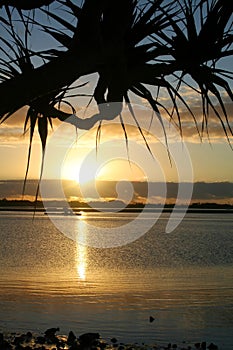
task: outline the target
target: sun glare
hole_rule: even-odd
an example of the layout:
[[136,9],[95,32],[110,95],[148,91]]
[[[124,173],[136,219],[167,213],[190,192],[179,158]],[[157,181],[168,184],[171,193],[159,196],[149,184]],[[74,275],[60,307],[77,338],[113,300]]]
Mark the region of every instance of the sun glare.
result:
[[[82,220],[78,220],[77,223],[78,227],[77,248],[77,254],[76,263],[77,275],[80,280],[85,281],[86,279],[87,256],[87,248],[85,244],[86,234],[87,234],[85,228],[86,228],[85,224]],[[84,244],[79,243],[79,241],[83,243]]]
[[71,180],[75,181],[80,184],[84,184],[94,180],[98,180],[99,174],[100,162],[94,157],[87,157],[83,156],[78,157],[72,152],[70,152],[67,156],[63,164],[62,171],[62,179]]
[[94,180],[97,181],[116,181],[124,179],[131,181],[142,181],[145,177],[144,172],[137,165],[132,162],[130,163],[126,160],[116,159],[118,160],[113,160],[107,163],[101,164],[101,160],[97,161],[96,159],[88,159],[88,161],[84,162],[82,160],[72,159],[68,159],[64,164],[62,171],[62,178],[64,179],[73,180],[80,184],[85,184]]
[[107,163],[99,170],[98,175],[98,179],[103,181],[110,180],[116,181],[120,180],[139,181],[140,181],[145,178],[145,175],[143,171],[139,166],[134,163],[127,160],[120,159],[116,159],[111,161]]
[[80,184],[84,184],[94,180],[98,180],[99,173],[98,169],[98,165],[97,161],[93,160],[89,160],[87,164],[83,165],[82,163],[81,165],[78,172],[76,177],[76,181]]

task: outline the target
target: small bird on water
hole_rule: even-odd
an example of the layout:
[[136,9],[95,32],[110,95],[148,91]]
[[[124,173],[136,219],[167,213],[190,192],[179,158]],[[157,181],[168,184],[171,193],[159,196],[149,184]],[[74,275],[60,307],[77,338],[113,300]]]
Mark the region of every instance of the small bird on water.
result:
[[149,322],[151,323],[156,319],[152,316],[149,317]]

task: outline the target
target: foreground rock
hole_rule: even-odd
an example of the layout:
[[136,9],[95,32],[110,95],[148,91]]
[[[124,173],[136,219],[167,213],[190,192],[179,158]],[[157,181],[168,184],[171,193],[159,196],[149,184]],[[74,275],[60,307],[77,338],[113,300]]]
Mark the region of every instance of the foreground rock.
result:
[[223,349],[218,349],[217,345],[213,343],[208,344],[204,341],[201,341],[192,345],[183,343],[182,346],[170,343],[162,345],[154,344],[137,344],[139,343],[128,344],[118,343],[118,339],[113,338],[108,342],[101,338],[99,333],[87,333],[76,336],[73,331],[69,332],[68,336],[55,334],[61,330],[58,328],[49,328],[42,335],[34,334],[27,332],[26,334],[10,333],[4,334],[0,332],[0,350],[30,350],[34,349],[41,350],[174,350],[172,349],[183,350],[225,350]]

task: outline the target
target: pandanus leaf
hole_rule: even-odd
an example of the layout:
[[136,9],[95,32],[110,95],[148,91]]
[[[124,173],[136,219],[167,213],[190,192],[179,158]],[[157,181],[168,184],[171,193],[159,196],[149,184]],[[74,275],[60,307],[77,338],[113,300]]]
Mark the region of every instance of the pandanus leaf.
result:
[[44,154],[46,143],[46,142],[48,134],[48,121],[46,117],[44,116],[38,118],[38,129],[41,142],[42,146],[42,150]]
[[97,158],[98,149],[99,143],[100,145],[101,134],[102,120],[100,120],[100,121],[97,128],[96,137],[96,156]]
[[188,40],[192,42],[194,42],[196,41],[198,36],[197,35],[197,30],[194,18],[194,16],[193,12],[191,8],[187,7],[185,16],[187,25],[187,30]]
[[[182,115],[179,110],[179,103],[183,104],[190,113],[197,127],[196,119],[187,101],[180,91],[182,83],[190,86],[197,95],[201,96],[203,113],[202,129],[206,128],[208,133],[209,110],[213,111],[219,120],[227,137],[233,133],[221,93],[222,89],[233,100],[233,95],[228,79],[232,79],[232,73],[220,68],[217,64],[221,58],[233,55],[232,44],[233,40],[231,19],[233,8],[233,1],[225,0],[178,0],[171,2],[164,0],[147,0],[143,2],[134,0],[106,1],[85,0],[83,7],[76,6],[75,1],[56,0],[62,9],[69,14],[69,19],[73,15],[73,21],[69,21],[59,13],[60,9],[42,10],[55,26],[49,26],[38,22],[28,13],[14,11],[12,7],[6,6],[4,18],[0,17],[1,26],[11,40],[7,41],[3,35],[0,39],[2,46],[0,50],[4,59],[0,61],[0,74],[3,84],[22,73],[20,78],[24,78],[24,68],[29,69],[32,57],[44,60],[45,73],[47,68],[45,60],[49,60],[48,65],[50,69],[54,62],[59,65],[59,57],[69,55],[79,64],[79,43],[85,43],[84,52],[87,46],[95,58],[95,52],[103,49],[103,54],[96,65],[84,70],[84,74],[96,72],[101,75],[93,95],[96,104],[105,103],[105,96],[123,96],[129,105],[128,91],[132,92],[148,101],[159,119],[159,110],[163,108],[182,131]],[[71,102],[67,100],[71,85],[77,77],[66,79],[67,74],[61,74],[63,80],[58,90],[57,84],[36,96],[32,96],[30,100],[24,97],[30,107],[25,122],[25,132],[30,121],[29,161],[31,152],[31,144],[36,122],[38,118],[38,129],[42,145],[42,169],[47,136],[48,123],[55,117],[59,118],[59,113],[54,106],[63,102],[74,112]],[[48,50],[42,49],[35,53],[28,49],[28,33],[29,25],[35,26],[48,34],[63,47]],[[115,54],[120,56],[119,62],[127,69],[119,69],[123,77],[110,70],[114,68],[112,61],[114,48],[113,41],[123,50]],[[15,25],[15,13],[18,21],[26,21],[24,32],[25,37],[18,35]],[[0,122],[5,121],[16,109],[12,103],[12,107],[4,107]],[[161,97],[161,90],[168,94],[173,107],[169,113]],[[157,97],[153,96],[144,84],[150,84],[157,89]],[[127,144],[128,140],[123,117],[120,117]],[[100,139],[101,121],[97,130],[97,145]],[[178,84],[170,83],[171,79],[179,75]],[[122,26],[119,26],[119,18],[116,14],[122,14]],[[146,140],[142,130],[135,120],[142,137]],[[212,98],[214,94],[219,107],[215,106]],[[131,115],[136,118],[133,109],[129,106]],[[152,65],[151,60],[164,63]],[[64,118],[70,114],[60,111]],[[30,83],[35,91],[34,78]],[[66,35],[66,29],[75,35]],[[166,139],[166,131],[160,120]],[[65,33],[57,28],[63,26]],[[22,79],[27,87],[29,81]],[[53,82],[53,75],[47,77]],[[26,174],[27,178],[29,166],[28,162]],[[64,68],[69,74],[69,67]],[[81,76],[83,71],[78,67]],[[111,48],[109,55],[108,44]],[[93,42],[96,46],[93,51]]]
[[46,143],[48,134],[48,121],[47,117],[43,116],[38,118],[38,130],[41,142],[42,148],[42,156],[40,174],[39,181],[38,181],[35,199],[34,215],[35,215],[37,199],[38,199],[39,192],[39,188],[41,181],[43,173],[44,164],[45,152]]
[[152,157],[153,157],[153,154],[148,143],[141,127],[134,112],[133,108],[130,102],[130,100],[127,94],[125,94],[124,97],[127,104],[128,110],[129,108],[130,113],[133,118],[140,133],[143,139],[148,150]]
[[52,12],[50,11],[44,10],[46,9],[41,9],[41,11],[47,14],[47,15],[55,20],[67,29],[71,31],[72,32],[74,32],[76,28],[75,26],[74,26],[69,22]]
[[0,22],[4,23],[7,27],[9,24],[9,23],[4,17],[0,16]]
[[70,47],[71,43],[71,37],[69,35],[53,30],[49,30],[48,28],[44,31],[49,34],[56,40],[65,47],[68,48]]
[[24,134],[26,131],[27,125],[30,120],[30,134],[28,151],[27,164],[26,169],[23,186],[23,190],[22,192],[23,196],[24,196],[26,184],[27,179],[29,170],[31,155],[32,144],[35,127],[37,118],[37,113],[34,109],[30,107],[27,112],[25,120],[24,129]]
[[[61,0],[57,1],[63,5],[67,6],[68,10],[70,9],[72,14],[74,14],[76,18],[79,18],[80,15],[82,10],[79,6],[75,4],[70,0],[65,0],[63,1]],[[70,13],[71,12],[67,11],[68,12]]]
[[123,119],[121,112],[119,116],[120,120],[121,126],[123,130],[125,139],[126,147],[127,155],[129,164],[131,164],[129,154],[129,150],[128,137],[127,132]]

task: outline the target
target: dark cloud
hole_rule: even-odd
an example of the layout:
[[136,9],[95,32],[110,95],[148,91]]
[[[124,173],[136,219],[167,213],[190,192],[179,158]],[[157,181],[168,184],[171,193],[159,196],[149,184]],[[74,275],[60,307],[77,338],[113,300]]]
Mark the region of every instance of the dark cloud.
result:
[[0,137],[1,143],[6,142],[12,142],[12,143],[16,141],[18,142],[24,140],[22,139],[23,133],[23,129],[19,127],[15,126],[11,127],[7,126],[3,126],[1,127],[0,128]]
[[222,111],[218,107],[217,110],[221,116],[222,122],[219,118],[213,111],[210,111],[209,115],[207,120],[204,120],[201,108],[196,106],[191,108],[196,118],[197,126],[191,114],[187,111],[181,111],[181,120],[183,135],[188,141],[196,140],[200,140],[200,136],[199,137],[198,131],[199,129],[199,134],[205,138],[209,137],[213,142],[219,139],[226,139],[226,135],[223,126],[224,125],[229,137],[232,137],[229,127],[233,128],[233,103],[226,103],[226,109],[228,117],[228,122],[226,119]]
[[[199,182],[195,182],[193,189],[192,202],[224,202],[228,203],[233,201],[233,183],[227,182],[217,182],[213,183]],[[17,198],[21,199],[22,195],[23,181],[19,180],[5,180],[0,182],[0,198]],[[100,198],[117,198],[116,185],[116,181],[99,181],[97,184],[97,188]],[[139,202],[144,202],[147,197],[148,189],[148,184],[145,182],[133,182],[134,192],[133,200]],[[63,185],[64,191],[67,198],[82,198],[81,193],[76,181],[64,180]],[[151,202],[155,203],[163,200],[164,192],[163,194],[164,183],[156,182],[152,184],[150,189],[151,197]],[[178,187],[177,183],[170,182],[166,184],[166,189],[167,191],[166,200],[173,203],[177,196]],[[28,180],[27,183],[25,194],[27,198],[29,197],[33,198],[35,195],[38,182],[35,180]],[[57,180],[47,180],[51,195],[51,198],[56,198],[56,192]],[[189,187],[190,183],[183,183],[182,185],[184,189]],[[100,200],[94,197],[93,200]],[[50,190],[54,188],[54,191]]]
[[[0,135],[2,142],[14,140],[21,136],[23,132],[24,122],[28,107],[26,106],[15,113],[0,126]],[[193,117],[184,105],[180,104],[179,107],[183,136],[189,141],[200,141],[195,123]],[[202,108],[200,99],[197,99],[196,93],[194,96],[192,89],[185,88],[181,97],[184,97],[196,118],[199,131],[201,132],[203,119]],[[224,132],[222,124],[218,117],[210,110],[208,121],[208,129],[210,137],[213,142],[218,139],[222,138],[226,138]],[[229,124],[233,129],[233,104],[228,98],[223,95],[223,99],[229,120]],[[110,138],[118,135],[122,135],[122,128],[119,126],[110,127],[103,128],[103,135]],[[130,138],[138,138],[138,131],[132,127],[126,127]],[[146,108],[141,101],[141,110],[138,106],[141,114],[146,113],[146,118],[151,112],[148,113],[151,107]],[[226,129],[228,129],[227,122],[223,114],[218,105],[217,109],[221,115]],[[55,127],[61,123],[55,119],[53,121]],[[178,118],[174,115],[174,121],[179,124]],[[206,129],[203,136],[207,136]]]
[[11,116],[5,121],[3,125],[16,126],[20,126],[22,128],[24,124],[25,119],[28,107],[26,106],[20,109]]

